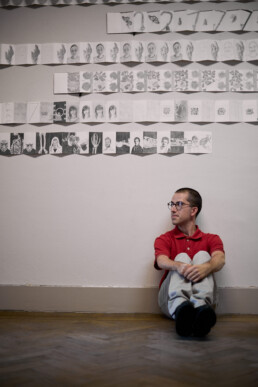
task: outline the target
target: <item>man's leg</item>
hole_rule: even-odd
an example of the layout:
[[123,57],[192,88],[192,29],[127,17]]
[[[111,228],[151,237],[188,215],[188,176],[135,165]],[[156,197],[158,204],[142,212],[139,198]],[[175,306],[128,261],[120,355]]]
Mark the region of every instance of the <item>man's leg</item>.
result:
[[[214,279],[212,274],[197,283],[192,283],[192,288],[193,292],[190,299],[195,308],[195,318],[193,330],[194,335],[200,337],[207,335],[216,322],[216,315],[212,307],[214,300]],[[193,264],[202,264],[208,262],[211,258],[209,254],[204,251],[200,251],[194,256],[193,260]]]
[[[199,282],[195,283],[192,284],[192,294],[190,300],[193,304],[195,308],[205,305],[212,305],[214,300],[214,279],[212,274],[210,275]],[[196,265],[202,264],[210,261],[211,257],[206,251],[199,251],[193,258],[192,262],[195,266]]]
[[[158,298],[158,302],[161,309],[164,314],[171,318],[176,319],[176,330],[178,334],[183,336],[187,336],[191,335],[194,316],[194,309],[192,305],[189,301],[192,293],[192,284],[176,271],[170,271],[167,276],[160,289]],[[189,256],[185,253],[180,253],[175,259],[175,261],[184,263],[191,264],[191,260]]]

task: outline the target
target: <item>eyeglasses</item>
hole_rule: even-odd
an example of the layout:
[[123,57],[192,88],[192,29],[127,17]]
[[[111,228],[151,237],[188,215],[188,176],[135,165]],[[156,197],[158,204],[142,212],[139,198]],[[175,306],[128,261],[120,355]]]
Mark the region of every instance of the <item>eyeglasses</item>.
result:
[[172,201],[168,203],[167,204],[170,211],[174,205],[179,212],[181,210],[183,206],[192,206],[189,204],[185,203],[181,201],[179,201],[175,203]]

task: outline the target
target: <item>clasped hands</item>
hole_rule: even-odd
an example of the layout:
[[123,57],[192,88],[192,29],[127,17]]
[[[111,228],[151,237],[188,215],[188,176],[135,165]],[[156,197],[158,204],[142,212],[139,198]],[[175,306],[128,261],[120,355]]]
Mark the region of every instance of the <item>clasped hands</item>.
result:
[[204,278],[208,276],[210,273],[210,266],[209,262],[201,264],[193,265],[178,262],[179,264],[177,270],[177,272],[188,280],[194,283],[196,283],[200,281]]

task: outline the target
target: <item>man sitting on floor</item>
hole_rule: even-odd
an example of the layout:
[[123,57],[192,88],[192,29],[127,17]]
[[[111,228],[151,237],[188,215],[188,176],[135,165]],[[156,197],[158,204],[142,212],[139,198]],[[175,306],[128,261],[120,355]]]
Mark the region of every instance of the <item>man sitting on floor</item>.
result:
[[176,331],[181,336],[191,336],[202,337],[208,334],[216,322],[216,315],[212,307],[214,299],[214,284],[213,273],[221,270],[225,263],[225,258],[223,244],[219,236],[213,234],[203,233],[196,224],[196,218],[200,212],[202,207],[202,199],[200,195],[196,190],[189,188],[182,188],[176,191],[168,205],[171,212],[171,216],[172,222],[175,228],[168,232],[156,238],[154,246],[155,248],[155,260],[154,267],[159,270],[164,269],[165,273],[161,280],[158,301],[160,307],[163,313],[176,320]]

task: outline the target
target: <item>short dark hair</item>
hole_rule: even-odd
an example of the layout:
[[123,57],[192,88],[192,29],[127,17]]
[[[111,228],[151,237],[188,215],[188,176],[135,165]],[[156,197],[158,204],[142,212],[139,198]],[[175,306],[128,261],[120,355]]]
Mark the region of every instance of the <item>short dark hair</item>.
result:
[[191,206],[199,208],[198,209],[196,216],[197,217],[200,212],[202,208],[202,198],[198,191],[195,190],[191,188],[185,187],[177,190],[176,193],[184,193],[184,192],[188,193],[188,200],[191,205]]

